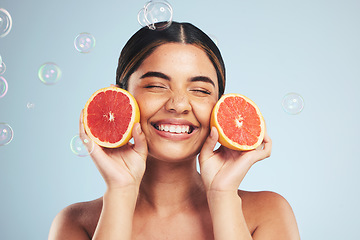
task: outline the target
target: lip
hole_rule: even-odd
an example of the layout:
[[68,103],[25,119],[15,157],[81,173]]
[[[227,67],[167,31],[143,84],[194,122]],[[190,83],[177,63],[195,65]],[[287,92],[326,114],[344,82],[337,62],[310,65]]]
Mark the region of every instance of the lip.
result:
[[[198,127],[193,124],[189,121],[184,119],[164,119],[154,122],[151,123],[151,124],[156,133],[160,136],[167,139],[177,141],[185,140],[191,138],[193,134],[197,131]],[[163,131],[158,130],[155,126],[158,125],[162,125],[160,124],[179,125],[189,125],[192,130],[192,132],[190,133],[174,133]]]

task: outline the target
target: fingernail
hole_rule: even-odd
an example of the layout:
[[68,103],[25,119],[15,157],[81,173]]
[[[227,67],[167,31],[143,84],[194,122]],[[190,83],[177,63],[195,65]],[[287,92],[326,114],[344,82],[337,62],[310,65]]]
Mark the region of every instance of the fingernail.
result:
[[210,135],[211,138],[213,138],[214,134],[213,132],[213,128],[211,128]]

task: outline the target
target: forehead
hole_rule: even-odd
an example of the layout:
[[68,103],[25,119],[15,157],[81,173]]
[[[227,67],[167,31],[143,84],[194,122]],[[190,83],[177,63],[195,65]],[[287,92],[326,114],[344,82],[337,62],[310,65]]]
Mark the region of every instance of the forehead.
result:
[[138,70],[145,71],[154,70],[154,68],[159,71],[167,72],[178,71],[185,73],[190,73],[195,74],[206,75],[213,78],[213,80],[217,82],[217,78],[216,71],[213,65],[205,51],[201,48],[193,44],[171,43],[166,43],[156,48],[143,62],[140,66]]

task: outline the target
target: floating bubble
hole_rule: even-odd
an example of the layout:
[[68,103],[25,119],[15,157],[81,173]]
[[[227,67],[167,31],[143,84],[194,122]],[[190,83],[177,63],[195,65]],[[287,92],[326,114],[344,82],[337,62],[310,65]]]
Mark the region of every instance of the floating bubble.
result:
[[54,63],[50,62],[48,62],[44,64],[39,68],[38,75],[39,79],[45,84],[47,85],[51,85],[57,83],[61,77],[61,71],[59,67]]
[[289,93],[285,95],[282,101],[282,104],[284,111],[290,114],[294,114],[292,115],[298,114],[303,110],[304,106],[304,101],[303,99],[299,94],[295,93]]
[[0,75],[3,75],[4,74],[6,70],[6,66],[4,62],[5,61],[1,61],[0,68]]
[[156,0],[154,1],[150,1],[145,7],[145,19],[150,26],[155,27],[156,30],[161,30],[165,29],[171,25],[173,16],[173,11],[172,7],[167,1],[163,0]]
[[11,16],[8,11],[2,8],[0,8],[0,38],[5,37],[10,31],[12,27],[12,20]]
[[0,146],[6,145],[8,144],[12,141],[13,137],[13,131],[11,127],[6,123],[0,123]]
[[2,56],[0,54],[0,66],[2,63]]
[[81,53],[88,53],[93,50],[93,49],[95,46],[95,40],[94,36],[89,33],[88,33],[85,32],[81,33],[76,37],[74,41],[74,45],[77,51]]
[[85,157],[91,154],[94,149],[94,142],[85,134],[82,135],[83,137],[84,135],[83,140],[80,136],[80,135],[76,135],[71,139],[70,144],[71,151],[76,155],[80,157]]
[[[138,19],[139,24],[143,27],[148,26],[148,24],[145,18],[145,8],[142,8],[138,13],[137,17]],[[156,28],[152,29],[152,30],[156,30],[154,29]],[[151,28],[150,25],[149,28]]]
[[30,110],[35,108],[35,104],[31,102],[28,102],[26,106],[28,110],[29,109]]
[[8,84],[5,78],[1,76],[0,77],[0,98],[4,97],[6,94],[8,90]]
[[148,26],[150,29],[155,30],[161,30],[165,29],[171,25],[173,16],[173,10],[171,5],[165,0],[152,0],[154,1],[150,1],[146,4],[145,4],[144,8],[139,11],[138,16],[138,22],[143,26]]

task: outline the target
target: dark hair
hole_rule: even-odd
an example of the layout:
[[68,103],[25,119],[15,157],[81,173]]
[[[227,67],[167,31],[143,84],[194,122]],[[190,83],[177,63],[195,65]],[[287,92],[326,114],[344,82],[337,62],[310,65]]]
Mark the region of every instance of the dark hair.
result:
[[143,61],[147,57],[159,46],[165,43],[182,43],[195,45],[205,51],[213,65],[216,71],[219,85],[219,97],[224,93],[225,83],[225,66],[220,52],[216,45],[209,36],[205,34],[202,30],[189,23],[183,23],[174,22],[167,28],[160,31],[152,30],[147,27],[144,27],[137,31],[128,41],[125,45],[120,54],[116,76],[116,82],[122,89],[127,89],[128,85],[128,81],[132,73],[136,71]]

